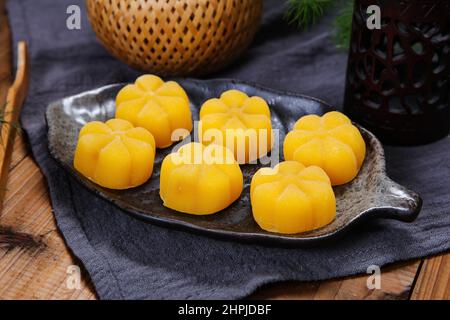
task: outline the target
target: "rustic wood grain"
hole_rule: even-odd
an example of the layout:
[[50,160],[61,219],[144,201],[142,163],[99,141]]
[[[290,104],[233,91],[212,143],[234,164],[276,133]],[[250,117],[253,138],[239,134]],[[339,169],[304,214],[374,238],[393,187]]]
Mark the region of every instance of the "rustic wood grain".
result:
[[387,267],[381,269],[381,289],[368,289],[367,284],[368,274],[339,279],[320,282],[300,283],[292,282],[276,284],[265,287],[250,297],[253,299],[284,299],[307,300],[352,300],[356,299],[379,300],[383,299],[388,300],[403,300],[408,298],[414,279],[421,261],[415,261]]
[[68,277],[68,268],[73,265],[82,265],[72,257],[56,227],[44,179],[40,171],[30,156],[26,156],[11,170],[7,188],[4,206],[0,219],[0,239],[6,233],[9,238],[6,244],[0,240],[0,299],[92,299],[96,297],[89,279],[83,269],[82,275],[81,289],[69,289],[66,285]]
[[13,151],[10,164],[10,170],[14,169],[28,154],[29,156],[29,148],[25,142],[25,140],[23,136],[22,138],[22,133],[19,129],[18,135],[16,135],[13,148],[14,151]]
[[0,211],[2,206],[8,177],[13,148],[15,140],[20,112],[28,92],[29,74],[28,48],[26,42],[19,42],[17,52],[18,58],[16,76],[14,81],[7,91],[6,102],[3,106],[2,115],[3,116],[2,123],[0,130]]
[[[0,299],[96,299],[95,292],[86,272],[82,270],[81,289],[68,289],[66,282],[68,278],[67,268],[74,264],[83,267],[70,252],[56,226],[45,182],[41,172],[31,157],[23,135],[16,137],[10,165],[9,179],[6,187],[4,207],[0,215]],[[449,254],[424,260],[421,268],[420,260],[382,268],[381,290],[368,290],[366,284],[368,274],[330,281],[309,283],[289,282],[265,286],[249,298],[270,299],[407,299],[414,283],[413,299],[449,299]],[[4,101],[6,91],[11,82],[10,45],[10,37],[5,18],[4,0],[0,0],[0,103]]]
[[412,293],[411,299],[416,300],[450,300],[450,253],[447,253],[426,259],[423,263],[416,284]]

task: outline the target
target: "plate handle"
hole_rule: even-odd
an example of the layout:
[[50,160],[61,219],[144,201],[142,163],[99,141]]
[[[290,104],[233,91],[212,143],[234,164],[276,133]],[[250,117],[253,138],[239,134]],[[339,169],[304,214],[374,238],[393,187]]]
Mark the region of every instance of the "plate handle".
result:
[[417,217],[421,209],[423,202],[419,194],[404,187],[389,179],[386,179],[382,189],[382,197],[383,205],[375,210],[377,216],[387,218],[408,222],[414,221]]

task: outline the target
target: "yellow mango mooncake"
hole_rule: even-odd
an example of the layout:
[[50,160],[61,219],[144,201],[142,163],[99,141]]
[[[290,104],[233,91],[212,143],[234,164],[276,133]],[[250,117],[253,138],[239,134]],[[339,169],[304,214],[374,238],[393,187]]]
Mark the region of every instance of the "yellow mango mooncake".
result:
[[327,174],[320,168],[315,166],[306,167],[295,161],[287,161],[278,164],[275,168],[262,168],[258,170],[252,179],[250,193],[253,216],[258,225],[266,231],[287,234],[293,234],[308,231],[322,227],[334,220],[336,212],[336,205],[334,193]]
[[124,119],[130,121],[133,125],[144,128],[151,132],[154,136],[157,148],[164,148],[170,146],[171,144],[184,138],[190,133],[193,128],[188,96],[180,85],[173,81],[164,82],[161,78],[153,75],[143,75],[136,80],[134,84],[128,85],[121,89],[116,98],[116,118]]
[[314,165],[321,167],[328,175],[331,181],[332,185],[340,185],[348,182],[355,178],[361,167],[365,157],[366,149],[365,142],[359,130],[353,125],[348,117],[339,112],[334,111],[327,113],[321,117],[317,115],[308,115],[301,118],[297,121],[292,131],[288,133],[284,141],[284,154],[285,160],[295,160],[307,166]]
[[149,179],[152,173],[155,154],[155,142],[152,134],[143,128],[133,126],[130,122],[120,119],[111,119],[105,123],[98,121],[89,122],[81,129],[75,153],[74,162],[75,169],[88,178],[98,184],[104,187],[114,189],[125,189],[141,185]]
[[238,199],[243,189],[243,176],[240,168],[231,151],[222,146],[213,144],[206,146],[199,143],[190,143],[183,146],[176,152],[169,154],[164,160],[162,164],[160,178],[160,195],[166,207],[185,213],[197,215],[205,215],[217,212],[225,208]]
[[236,90],[230,90],[223,93],[219,99],[211,99],[205,102],[200,110],[199,139],[204,144],[214,143],[225,146],[232,150],[238,163],[247,163],[265,156],[271,149],[271,137],[272,131],[270,113],[269,107],[265,100],[259,97],[249,97],[243,92]]

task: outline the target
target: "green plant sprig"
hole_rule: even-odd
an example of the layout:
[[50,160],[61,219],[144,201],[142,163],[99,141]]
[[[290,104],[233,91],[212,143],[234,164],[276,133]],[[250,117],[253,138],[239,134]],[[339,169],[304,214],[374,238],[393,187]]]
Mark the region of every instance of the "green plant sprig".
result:
[[346,0],[341,9],[339,14],[336,18],[333,25],[335,29],[334,38],[336,45],[339,49],[347,50],[349,46],[350,42],[351,35],[354,4],[353,0]]
[[299,28],[304,29],[314,24],[323,15],[325,10],[335,2],[332,0],[287,0],[288,6],[285,17],[289,23],[294,24]]
[[[326,10],[336,2],[332,0],[287,0],[287,9],[285,14],[285,18],[290,24],[294,24],[301,29],[305,29],[314,24],[322,17]],[[333,24],[335,29],[334,38],[337,47],[341,49],[347,49],[350,42],[354,0],[346,0],[341,2],[340,11]]]

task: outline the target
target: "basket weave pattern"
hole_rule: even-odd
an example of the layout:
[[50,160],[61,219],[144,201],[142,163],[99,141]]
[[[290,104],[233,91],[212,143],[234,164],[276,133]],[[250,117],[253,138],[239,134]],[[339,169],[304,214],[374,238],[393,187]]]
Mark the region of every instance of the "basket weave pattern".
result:
[[238,57],[249,44],[258,28],[262,12],[262,0],[86,0],[88,15],[93,28],[100,40],[113,55],[128,64],[136,68],[161,75],[203,75],[221,69]]

